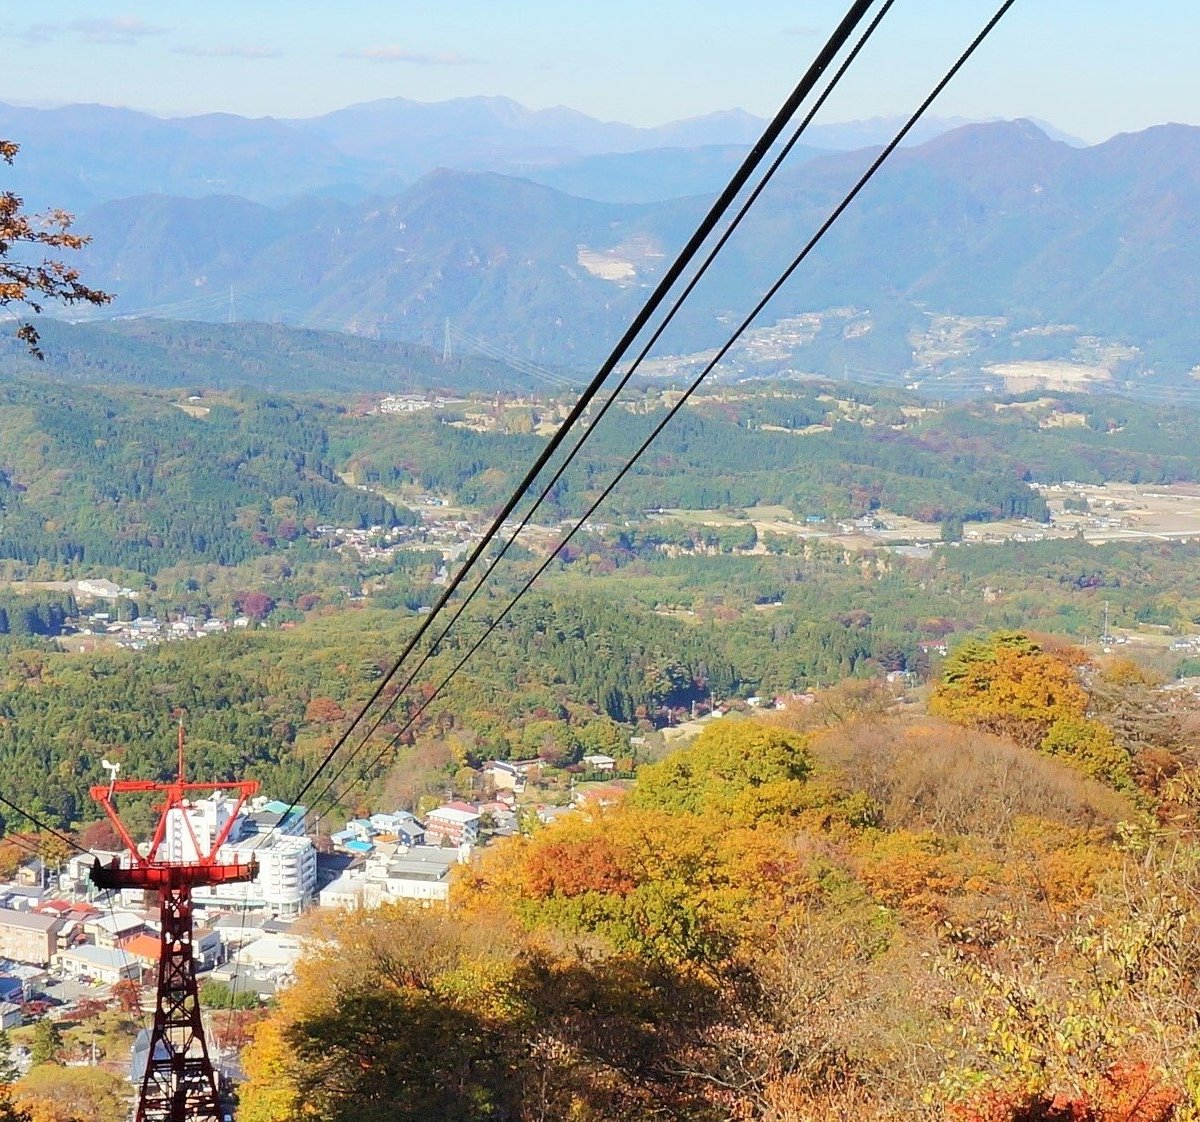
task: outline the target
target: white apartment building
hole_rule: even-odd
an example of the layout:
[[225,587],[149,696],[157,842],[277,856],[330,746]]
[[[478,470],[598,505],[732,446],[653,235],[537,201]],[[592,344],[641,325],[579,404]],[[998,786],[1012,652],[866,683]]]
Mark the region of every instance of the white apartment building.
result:
[[[305,808],[299,807],[285,817],[287,806],[257,798],[239,813],[216,857],[220,863],[258,862],[258,872],[252,881],[220,884],[193,889],[193,899],[199,907],[246,907],[280,916],[297,914],[315,893],[317,873],[316,851],[310,839],[302,835]],[[218,790],[211,798],[194,801],[186,811],[169,811],[166,833],[159,851],[160,858],[176,861],[196,861],[200,852],[207,852],[233,813],[234,803]]]

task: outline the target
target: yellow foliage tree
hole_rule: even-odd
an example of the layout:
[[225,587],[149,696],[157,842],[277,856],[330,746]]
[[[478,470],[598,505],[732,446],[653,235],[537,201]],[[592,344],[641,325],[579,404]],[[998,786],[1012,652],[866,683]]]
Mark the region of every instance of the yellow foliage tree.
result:
[[1046,651],[1019,632],[1000,632],[985,641],[971,640],[961,645],[946,660],[942,677],[931,697],[929,711],[954,722],[1006,735],[1030,747],[1036,746],[1058,720],[1084,717],[1088,698],[1068,659]]

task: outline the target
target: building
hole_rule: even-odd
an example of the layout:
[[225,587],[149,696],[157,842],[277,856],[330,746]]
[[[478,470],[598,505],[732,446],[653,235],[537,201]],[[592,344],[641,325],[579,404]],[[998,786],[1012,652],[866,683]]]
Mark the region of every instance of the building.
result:
[[234,815],[236,803],[218,791],[210,799],[196,800],[186,811],[170,810],[160,856],[175,861],[195,861],[199,852],[207,853],[228,824],[228,834],[216,857],[222,863],[257,861],[259,869],[253,880],[204,886],[193,889],[193,899],[198,908],[247,907],[277,915],[296,915],[314,894],[316,886],[316,852],[311,840],[302,835],[307,808],[258,797]]
[[114,599],[124,595],[132,595],[132,590],[117,585],[109,580],[100,578],[87,578],[79,580],[76,584],[77,591],[81,596],[105,599]]
[[32,887],[15,884],[2,884],[0,888],[0,907],[20,911],[31,911],[36,909],[42,901],[45,895],[44,889],[37,887]]
[[633,780],[614,779],[603,782],[588,782],[576,784],[573,792],[572,801],[575,806],[606,806],[613,805],[621,801],[633,787]]
[[58,950],[59,935],[65,925],[64,920],[54,915],[0,908],[0,956],[17,962],[45,967],[53,960]]
[[193,899],[198,906],[210,908],[246,907],[276,915],[297,915],[316,892],[317,855],[311,839],[272,832],[264,834],[253,834],[222,847],[217,858],[223,863],[254,861],[258,862],[258,871],[253,880],[200,887],[193,890]]
[[460,850],[430,846],[382,848],[367,861],[363,867],[343,874],[320,892],[321,906],[346,910],[377,907],[383,904],[406,900],[429,904],[448,900],[451,871],[464,858]]
[[76,895],[90,896],[95,890],[90,878],[91,869],[97,860],[102,864],[109,864],[115,857],[119,862],[123,854],[107,851],[91,851],[74,855],[67,860],[65,869],[60,880],[60,888]]
[[377,835],[389,835],[405,845],[411,846],[424,844],[425,827],[411,813],[404,811],[397,811],[392,813],[378,813],[370,816],[369,823]]
[[524,791],[530,772],[540,767],[542,760],[536,758],[525,760],[491,761],[484,764],[483,771],[485,780],[490,780],[494,789],[520,792]]
[[582,757],[582,763],[589,771],[596,772],[611,772],[615,770],[616,758],[603,754],[595,754]]
[[141,982],[142,964],[132,955],[120,949],[85,945],[60,951],[55,960],[65,975],[76,977],[88,977],[108,986],[126,979]]
[[114,911],[89,917],[83,924],[84,933],[91,937],[96,946],[115,948],[124,941],[148,931],[149,926],[142,916],[130,911]]
[[434,844],[441,842],[456,846],[465,844],[472,845],[479,839],[480,814],[469,804],[454,801],[430,812],[426,817],[426,840]]

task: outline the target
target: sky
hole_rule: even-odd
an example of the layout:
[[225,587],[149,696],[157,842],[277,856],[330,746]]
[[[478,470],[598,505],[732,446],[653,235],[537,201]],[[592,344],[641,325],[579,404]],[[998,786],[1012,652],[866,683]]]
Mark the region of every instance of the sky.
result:
[[[741,4],[706,0],[389,0],[235,0],[114,0],[58,0],[52,5],[0,0],[0,100],[34,103],[99,102],[173,115],[218,111],[251,116],[303,117],[319,115],[354,103],[397,96],[428,102],[473,95],[504,95],[532,108],[566,105],[602,119],[649,125],[735,107],[768,116],[779,106],[850,0],[742,0]],[[941,117],[1036,117],[1089,142],[1168,121],[1200,124],[1200,68],[1194,65],[1195,42],[1200,41],[1200,5],[1191,0],[1157,0],[1133,5],[1115,0],[1019,0],[981,52],[932,111]],[[897,0],[874,43],[821,119],[830,122],[906,113],[922,96],[991,14],[998,0]]]

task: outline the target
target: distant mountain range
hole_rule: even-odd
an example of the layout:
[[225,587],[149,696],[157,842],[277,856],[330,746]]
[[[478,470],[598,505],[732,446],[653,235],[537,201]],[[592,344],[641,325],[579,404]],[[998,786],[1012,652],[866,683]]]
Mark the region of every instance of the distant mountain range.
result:
[[[109,314],[184,320],[274,322],[441,349],[446,323],[524,358],[563,368],[585,369],[605,354],[763,125],[737,110],[648,129],[597,120],[568,109],[530,110],[504,98],[469,98],[431,104],[395,99],[356,105],[318,118],[288,121],[219,115],[166,119],[100,105],[39,109],[0,105],[0,134],[23,145],[15,166],[0,170],[5,187],[24,194],[30,207],[66,205],[95,240],[82,256],[88,280],[119,295]],[[1166,125],[1087,148],[1027,121],[972,124],[935,119],[923,123],[920,144],[899,151],[764,315],[765,321],[843,306],[871,313],[824,328],[778,366],[830,373],[853,366],[902,373],[923,363],[916,340],[934,315],[1007,317],[970,361],[1071,360],[1082,336],[1141,349],[1123,367],[1185,380],[1200,356],[1200,287],[1195,268],[1200,230],[1200,129]],[[883,119],[814,128],[662,342],[662,350],[681,355],[715,345],[819,224],[898,122]],[[950,346],[938,360],[946,367],[970,357]],[[1050,324],[1070,325],[1070,331],[1037,335],[1024,330]]]
[[[348,201],[397,192],[437,168],[517,174],[605,201],[653,201],[681,194],[718,190],[728,175],[723,161],[704,150],[719,147],[745,150],[760,135],[765,121],[736,109],[650,128],[600,121],[570,109],[531,110],[502,97],[472,97],[431,104],[396,98],[355,105],[317,118],[284,120],[215,114],[170,119],[103,105],[71,105],[49,109],[0,103],[0,136],[22,143],[19,164],[6,171],[6,184],[37,208],[53,205],[80,210],[104,201],[150,193],[189,197],[236,195],[271,205],[315,192]],[[817,149],[845,149],[886,142],[899,121],[876,120],[814,127],[808,142]],[[913,136],[924,140],[966,122],[929,118]],[[644,153],[641,162],[603,161],[580,171],[581,160]],[[699,149],[692,167],[681,150]],[[625,172],[638,167],[636,191]]]
[[[112,313],[182,319],[274,321],[440,347],[446,322],[525,358],[566,367],[585,368],[606,352],[707,206],[703,195],[636,203],[599,202],[511,175],[441,169],[394,195],[347,201],[316,192],[275,207],[233,196],[194,198],[148,195],[105,202],[81,214],[80,227],[95,237],[82,259],[90,281],[118,293]],[[794,359],[800,367],[827,372],[850,365],[902,372],[914,363],[912,334],[928,327],[930,314],[1009,317],[1011,333],[1045,324],[1075,325],[1054,344],[1025,335],[1021,347],[990,346],[991,361],[1023,357],[1071,358],[1062,340],[1091,335],[1142,348],[1129,365],[1184,377],[1200,356],[1200,284],[1195,271],[1200,230],[1200,128],[1166,125],[1083,149],[1053,140],[1029,121],[964,126],[897,154],[765,313],[765,320],[843,305],[871,311],[870,321]],[[714,345],[805,241],[866,165],[870,152],[807,152],[769,190],[662,344],[667,353],[684,353]],[[564,188],[601,175],[654,178],[671,155],[675,184],[696,186],[689,171],[705,160],[724,177],[735,158],[726,145],[581,157],[554,170]]]

